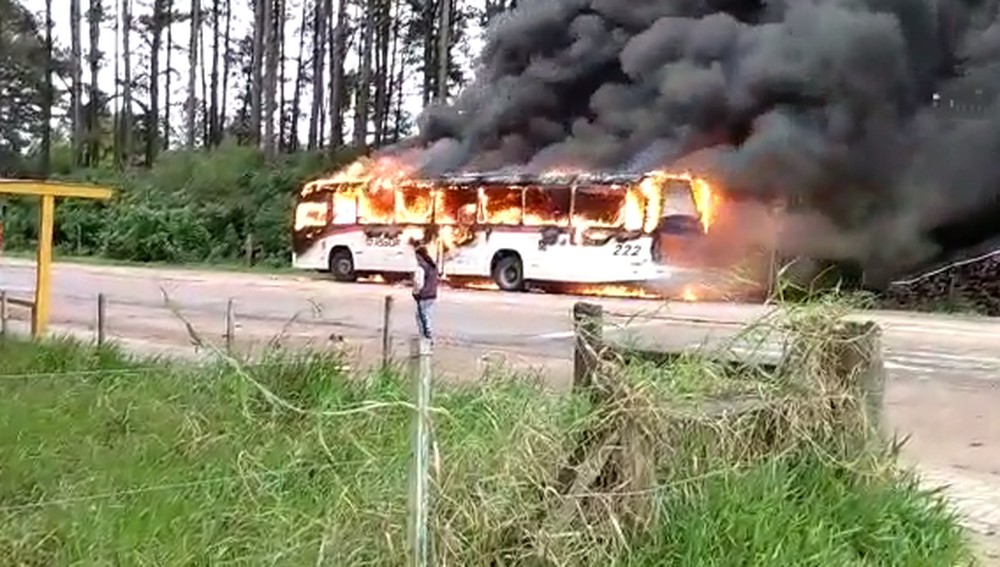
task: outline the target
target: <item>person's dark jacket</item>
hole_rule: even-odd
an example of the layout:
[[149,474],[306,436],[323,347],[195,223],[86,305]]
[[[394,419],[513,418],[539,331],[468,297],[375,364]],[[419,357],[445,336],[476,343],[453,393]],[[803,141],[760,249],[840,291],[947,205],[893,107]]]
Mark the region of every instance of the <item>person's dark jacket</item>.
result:
[[438,281],[438,275],[436,266],[432,260],[424,254],[416,253],[418,268],[415,270],[413,286],[413,297],[418,300],[429,299],[436,299],[437,295]]

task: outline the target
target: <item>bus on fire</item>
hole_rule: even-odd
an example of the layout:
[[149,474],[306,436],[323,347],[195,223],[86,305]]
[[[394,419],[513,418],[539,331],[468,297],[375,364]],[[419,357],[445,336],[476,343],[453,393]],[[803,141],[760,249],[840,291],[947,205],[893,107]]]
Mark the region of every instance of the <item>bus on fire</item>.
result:
[[527,281],[590,284],[630,284],[657,281],[667,284],[682,277],[685,270],[673,265],[663,255],[663,240],[671,237],[696,238],[709,229],[713,195],[706,182],[686,175],[654,173],[639,175],[603,175],[581,174],[520,176],[483,174],[443,177],[432,180],[397,178],[338,178],[310,182],[303,189],[296,204],[293,235],[293,267],[330,272],[337,281],[353,281],[361,274],[411,273],[414,261],[409,249],[410,241],[422,241],[435,254],[443,277],[491,278],[500,289],[511,291],[524,289]]

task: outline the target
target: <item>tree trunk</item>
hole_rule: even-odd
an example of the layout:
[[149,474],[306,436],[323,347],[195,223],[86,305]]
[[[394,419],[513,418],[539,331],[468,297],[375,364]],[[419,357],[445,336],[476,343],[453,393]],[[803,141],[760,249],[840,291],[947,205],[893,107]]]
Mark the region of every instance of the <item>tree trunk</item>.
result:
[[[331,70],[329,116],[330,128],[330,153],[336,152],[344,144],[343,121],[343,110],[345,105],[346,91],[345,70],[344,70],[347,45],[347,0],[337,0],[336,24],[333,30],[333,39],[330,43],[331,55]],[[331,11],[331,24],[332,22],[332,9]]]
[[219,133],[218,111],[219,107],[219,67],[221,27],[220,22],[220,0],[213,0],[212,9],[212,31],[213,35],[212,58],[212,63],[210,77],[210,106],[205,118],[207,123],[206,146],[213,146],[218,143]]
[[392,22],[391,5],[389,0],[378,0],[378,9],[376,26],[377,32],[377,52],[377,74],[376,78],[374,118],[375,126],[375,142],[378,147],[384,144],[386,136],[387,119],[389,107],[389,84],[391,75],[389,59],[392,29]]
[[45,89],[43,93],[43,127],[42,131],[40,172],[47,178],[51,172],[51,129],[52,113],[51,108],[54,101],[53,82],[52,77],[54,70],[52,32],[53,23],[52,18],[52,0],[46,0],[45,9],[45,17],[46,27],[45,38],[46,52]]
[[171,133],[172,83],[174,69],[172,65],[172,56],[174,49],[174,44],[172,40],[172,33],[174,18],[174,9],[173,0],[167,0],[167,15],[164,24],[167,30],[166,72],[165,91],[165,102],[163,114],[163,141],[162,150],[168,150],[170,146]]
[[72,151],[74,158],[74,163],[78,165],[81,163],[83,138],[82,129],[82,64],[81,60],[82,52],[80,32],[81,20],[81,13],[80,0],[70,0],[71,50],[71,113]]
[[286,78],[285,35],[284,30],[287,17],[285,6],[285,0],[276,0],[276,16],[274,20],[274,36],[277,44],[278,60],[278,78],[276,83],[277,109],[278,130],[277,143],[278,151],[284,151],[288,146],[288,141],[286,136],[288,128],[287,119],[287,108],[285,92]]
[[421,16],[423,36],[423,80],[422,99],[424,107],[430,104],[435,88],[436,69],[435,60],[435,23],[436,3],[432,0],[425,0]]
[[162,46],[162,34],[164,18],[165,0],[154,0],[152,30],[149,88],[150,104],[146,114],[147,131],[146,138],[146,162],[148,166],[152,165],[159,151],[159,127],[160,123],[159,108],[159,99],[160,53]]
[[264,43],[265,51],[263,124],[264,128],[264,138],[263,142],[265,156],[270,159],[275,156],[275,143],[274,120],[276,101],[276,94],[278,63],[278,53],[275,30],[274,0],[264,0]]
[[200,137],[202,145],[205,149],[211,147],[210,126],[212,119],[212,114],[210,114],[209,101],[210,93],[208,81],[206,74],[208,70],[208,65],[206,64],[205,49],[206,43],[204,35],[205,31],[204,11],[200,11],[200,23],[198,36],[199,48],[198,52],[201,63],[199,66],[199,76],[201,92],[201,97],[197,100],[200,104],[200,121],[196,118],[196,129],[200,129]]
[[200,24],[201,17],[199,0],[191,0],[191,12],[189,45],[188,94],[186,106],[186,148],[191,151],[194,147],[196,135],[195,131],[197,99],[197,74],[199,63],[199,46]]
[[127,167],[131,165],[132,159],[132,116],[131,112],[132,98],[132,77],[130,40],[131,32],[131,0],[121,0],[123,34],[122,39],[124,66],[124,79],[122,99],[121,134],[121,140],[120,163]]
[[109,107],[112,115],[112,153],[114,166],[118,167],[120,163],[121,139],[121,100],[120,96],[121,78],[121,70],[120,65],[121,55],[120,51],[121,39],[121,13],[120,6],[115,1],[115,16],[114,33],[115,45],[113,55],[114,66],[113,69],[114,85]]
[[440,19],[438,27],[438,46],[437,69],[437,100],[442,103],[446,102],[448,96],[450,60],[452,17],[452,0],[440,0]]
[[231,44],[231,34],[232,12],[229,0],[226,1],[226,20],[223,45],[223,71],[221,100],[218,111],[217,120],[218,125],[217,136],[215,143],[217,145],[221,143],[224,137],[225,129],[225,109],[227,108],[228,98],[230,67],[232,57],[230,52]]
[[403,85],[405,77],[405,58],[402,53],[400,36],[402,19],[401,4],[397,2],[395,8],[392,53],[392,81],[388,98],[391,101],[395,95],[396,100],[394,113],[393,142],[398,142],[401,136],[402,108],[404,93]]
[[[289,151],[297,151],[299,146],[298,139],[298,124],[301,111],[301,94],[304,75],[304,49],[309,10],[309,3],[303,2],[302,22],[300,30],[298,57],[297,56],[295,82],[291,106]],[[310,124],[310,133],[309,146],[312,150],[313,137],[314,133],[312,124]],[[313,14],[317,16],[316,21],[321,21],[318,17],[321,3],[317,2]],[[314,33],[317,25],[314,21],[313,27]],[[314,58],[316,50],[314,46],[313,53]],[[315,69],[315,60],[312,67]]]
[[103,18],[103,9],[101,0],[90,0],[88,15],[90,45],[88,52],[88,57],[90,77],[89,104],[87,122],[87,164],[92,167],[98,165],[100,157],[100,120],[99,115],[100,109],[99,68],[101,59],[100,44],[100,28]]
[[[319,147],[322,130],[320,120],[324,98],[323,78],[325,69],[324,60],[326,51],[327,21],[331,0],[316,0],[313,27],[312,72],[312,103],[310,111],[308,142],[308,150],[314,150]],[[298,100],[295,107],[298,111]]]
[[353,145],[362,150],[367,149],[367,142],[369,111],[369,101],[372,79],[372,60],[373,50],[375,6],[374,0],[367,0],[364,5],[362,55],[360,75],[356,90],[356,100],[353,133]]
[[254,28],[252,74],[250,93],[250,129],[251,137],[255,143],[259,145],[261,141],[262,101],[264,88],[263,77],[263,58],[265,41],[266,17],[268,11],[266,7],[271,0],[254,0],[255,11]]

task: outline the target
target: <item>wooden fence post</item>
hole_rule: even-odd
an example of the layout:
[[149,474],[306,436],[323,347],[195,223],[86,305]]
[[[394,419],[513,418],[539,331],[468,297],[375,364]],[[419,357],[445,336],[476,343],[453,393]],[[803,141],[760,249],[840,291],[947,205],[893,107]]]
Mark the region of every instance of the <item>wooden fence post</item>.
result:
[[765,305],[769,304],[773,301],[777,300],[780,296],[778,294],[780,290],[779,271],[776,245],[772,245],[769,254],[768,262],[767,285],[764,301]]
[[603,309],[600,305],[584,302],[577,302],[573,308],[573,316],[575,343],[574,348],[574,362],[573,389],[589,389],[593,384],[600,351],[603,347]]
[[254,242],[252,233],[248,232],[245,239],[245,257],[246,263],[248,267],[253,267],[253,262]]
[[102,347],[104,345],[106,336],[106,297],[103,293],[99,293],[97,297],[97,318],[96,322],[97,338],[97,343],[98,347]]
[[225,342],[227,355],[232,355],[234,346],[234,330],[235,326],[234,315],[234,301],[231,297],[227,303],[226,311],[225,330]]
[[881,431],[886,372],[883,357],[881,335],[881,329],[875,322],[847,322],[838,330],[835,345],[836,375],[843,381],[842,385],[846,391],[858,396],[862,404],[868,422],[876,431]]
[[387,294],[384,299],[381,343],[382,353],[382,368],[385,369],[389,367],[391,356],[391,315],[393,303],[393,297]]
[[409,535],[409,545],[411,552],[411,565],[415,567],[426,567],[429,563],[429,552],[430,548],[428,522],[430,500],[428,490],[429,484],[430,452],[429,411],[431,399],[431,345],[428,339],[414,337],[411,341],[411,371],[414,383],[416,402],[416,410],[414,419],[413,460],[412,480],[410,494]]
[[0,291],[0,336],[6,337],[8,333],[8,320],[9,316],[8,307],[8,299],[6,290]]

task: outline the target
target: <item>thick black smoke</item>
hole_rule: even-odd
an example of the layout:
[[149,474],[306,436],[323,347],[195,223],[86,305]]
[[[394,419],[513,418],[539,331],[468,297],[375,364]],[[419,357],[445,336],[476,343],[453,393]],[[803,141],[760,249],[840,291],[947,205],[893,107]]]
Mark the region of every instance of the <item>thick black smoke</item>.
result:
[[426,175],[458,170],[543,169],[568,165],[603,170],[645,170],[672,166],[704,169],[733,193],[791,196],[812,209],[811,222],[786,237],[818,253],[853,258],[871,265],[901,266],[937,253],[931,229],[979,212],[1000,196],[1000,104],[976,120],[944,120],[934,103],[936,93],[997,92],[1000,64],[999,0],[526,0],[491,25],[475,79],[450,106],[429,108],[422,119],[420,167]]

